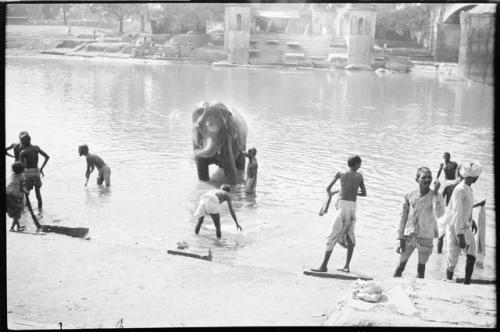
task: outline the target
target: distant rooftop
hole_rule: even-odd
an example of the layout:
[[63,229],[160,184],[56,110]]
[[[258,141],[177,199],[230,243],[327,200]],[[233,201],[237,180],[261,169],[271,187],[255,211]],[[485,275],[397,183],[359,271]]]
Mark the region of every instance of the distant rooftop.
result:
[[299,11],[295,10],[284,11],[264,10],[257,10],[256,12],[256,16],[259,17],[270,18],[289,19],[293,19],[300,18]]

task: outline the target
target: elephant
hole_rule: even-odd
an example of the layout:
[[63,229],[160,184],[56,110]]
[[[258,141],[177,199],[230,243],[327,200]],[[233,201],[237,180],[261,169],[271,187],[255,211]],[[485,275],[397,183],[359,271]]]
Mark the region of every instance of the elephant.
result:
[[199,179],[203,181],[209,181],[209,164],[215,164],[222,168],[225,175],[231,183],[235,183],[237,170],[245,170],[245,156],[247,133],[247,124],[241,115],[234,109],[230,110],[227,106],[220,102],[203,102],[198,105],[193,112],[192,116],[193,132],[193,147],[195,160]]

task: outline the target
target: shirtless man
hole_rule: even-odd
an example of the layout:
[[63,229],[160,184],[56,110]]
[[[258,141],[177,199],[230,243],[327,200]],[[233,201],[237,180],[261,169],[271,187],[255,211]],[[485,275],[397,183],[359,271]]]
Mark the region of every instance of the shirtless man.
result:
[[199,233],[201,226],[204,220],[204,216],[210,215],[213,221],[216,228],[216,234],[218,239],[222,238],[221,237],[220,216],[220,205],[225,201],[227,201],[230,213],[235,223],[238,230],[242,230],[241,226],[238,224],[236,216],[232,206],[232,200],[229,194],[231,190],[230,185],[224,184],[218,189],[214,189],[209,191],[201,197],[199,204],[194,214],[198,218],[198,222],[195,229],[195,234]]
[[[457,163],[450,160],[451,156],[449,152],[445,152],[443,155],[444,163],[441,163],[437,175],[437,179],[439,179],[441,172],[444,171],[445,179],[442,194],[443,198],[445,198],[446,206],[449,203],[451,196],[456,185],[460,182],[459,173],[459,168]],[[441,254],[444,242],[444,235],[438,238],[437,253]]]
[[247,176],[245,192],[248,194],[255,194],[256,189],[257,177],[258,163],[256,157],[257,150],[254,148],[250,148],[252,149],[248,149],[248,152],[243,154],[249,158],[249,162],[247,166]]
[[[31,190],[34,186],[38,205],[38,211],[42,213],[42,198],[40,190],[42,184],[41,180],[41,176],[44,176],[43,169],[47,163],[49,159],[48,154],[41,150],[39,146],[31,145],[31,137],[27,134],[25,134],[19,138],[23,147],[23,148],[19,156],[20,162],[26,167],[25,173],[25,177],[27,190]],[[38,154],[42,155],[45,158],[41,168],[38,168]]]
[[356,220],[356,202],[357,196],[366,196],[366,190],[362,174],[357,172],[361,165],[361,158],[356,155],[349,157],[348,162],[349,170],[343,173],[338,171],[334,178],[327,188],[327,193],[331,195],[331,189],[338,179],[340,179],[341,185],[340,196],[335,208],[337,208],[333,227],[327,238],[326,249],[323,261],[319,268],[310,270],[317,272],[327,272],[327,265],[334,247],[337,242],[347,249],[347,255],[344,267],[337,270],[350,273],[350,264],[355,244],[354,228]]
[[[28,132],[26,131],[21,131],[19,134],[19,143],[13,143],[5,149],[5,154],[8,156],[15,158],[15,162],[17,162],[19,161],[20,153],[23,148],[22,144],[21,143],[21,136],[28,135]],[[13,149],[14,155],[11,155],[8,151],[10,150]]]
[[95,154],[90,154],[89,149],[87,145],[82,145],[78,147],[79,156],[83,156],[82,155],[86,157],[87,167],[85,175],[86,179],[85,186],[87,185],[90,175],[93,171],[96,167],[98,170],[97,184],[101,186],[104,181],[107,188],[110,186],[110,178],[111,172],[110,167],[106,165],[102,158]]
[[445,178],[444,187],[442,192],[442,196],[446,199],[446,205],[448,205],[452,193],[454,188],[458,182],[458,164],[455,162],[450,160],[451,156],[449,152],[445,152],[443,155],[444,163],[441,163],[437,175],[436,179],[439,179],[441,172],[444,171]]

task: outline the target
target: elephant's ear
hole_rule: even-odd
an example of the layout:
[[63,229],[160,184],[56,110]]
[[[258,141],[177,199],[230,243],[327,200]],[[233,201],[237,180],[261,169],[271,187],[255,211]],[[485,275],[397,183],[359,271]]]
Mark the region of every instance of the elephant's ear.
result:
[[201,103],[197,104],[193,112],[192,117],[193,122],[194,122],[201,117],[203,113],[206,109],[208,105],[208,103],[206,102],[199,102]]

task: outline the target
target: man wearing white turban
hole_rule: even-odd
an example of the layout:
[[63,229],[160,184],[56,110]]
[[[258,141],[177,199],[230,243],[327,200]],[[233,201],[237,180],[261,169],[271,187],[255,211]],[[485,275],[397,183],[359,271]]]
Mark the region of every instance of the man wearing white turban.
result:
[[476,257],[476,246],[472,230],[473,228],[477,229],[472,219],[473,199],[473,194],[471,185],[476,182],[482,170],[481,165],[477,162],[465,162],[461,165],[460,174],[463,179],[455,188],[450,199],[448,207],[450,220],[447,230],[448,255],[446,276],[448,280],[452,279],[461,249],[466,255],[466,262],[464,284],[470,284],[472,274]]

